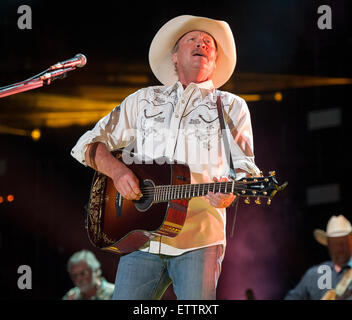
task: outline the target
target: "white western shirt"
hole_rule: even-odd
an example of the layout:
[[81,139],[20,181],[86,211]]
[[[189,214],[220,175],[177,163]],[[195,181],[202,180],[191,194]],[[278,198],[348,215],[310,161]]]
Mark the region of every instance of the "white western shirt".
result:
[[[205,183],[212,182],[214,177],[228,176],[230,171],[224,148],[216,104],[217,94],[220,94],[223,105],[228,138],[235,169],[239,168],[251,174],[261,173],[254,162],[252,129],[249,110],[246,103],[242,98],[227,92],[215,90],[212,81],[207,81],[199,84],[191,83],[184,89],[181,83],[177,82],[171,86],[154,86],[141,89],[127,97],[121,104],[100,120],[93,129],[83,134],[71,152],[72,156],[85,165],[85,154],[88,144],[99,141],[104,142],[111,151],[133,144],[135,152],[148,158],[154,159],[164,157],[187,163],[191,172],[191,183]],[[212,207],[206,197],[194,197],[189,202],[186,220],[180,233],[174,239],[163,236],[155,238],[146,244],[141,250],[169,255],[178,255],[190,250],[220,244],[225,245],[226,210]]]

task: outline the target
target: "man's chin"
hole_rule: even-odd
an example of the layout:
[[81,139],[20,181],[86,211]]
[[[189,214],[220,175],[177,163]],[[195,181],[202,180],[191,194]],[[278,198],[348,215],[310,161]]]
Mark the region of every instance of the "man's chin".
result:
[[84,293],[88,292],[90,290],[94,287],[94,285],[88,284],[89,285],[80,286],[78,287],[81,292]]

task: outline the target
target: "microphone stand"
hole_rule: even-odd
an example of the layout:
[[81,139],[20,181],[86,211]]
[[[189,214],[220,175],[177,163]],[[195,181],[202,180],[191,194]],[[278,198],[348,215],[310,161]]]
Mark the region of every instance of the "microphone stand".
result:
[[56,69],[58,70],[47,71],[51,69],[50,68],[41,73],[37,77],[33,77],[29,79],[15,84],[0,88],[0,98],[18,93],[34,89],[41,87],[45,84],[45,85],[49,85],[53,81],[57,79],[65,78],[67,72],[76,69],[75,67],[66,67],[68,68]]

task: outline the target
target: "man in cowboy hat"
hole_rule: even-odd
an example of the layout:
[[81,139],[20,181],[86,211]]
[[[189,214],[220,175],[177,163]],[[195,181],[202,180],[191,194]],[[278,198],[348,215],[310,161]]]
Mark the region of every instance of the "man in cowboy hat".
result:
[[319,265],[313,266],[305,273],[300,281],[295,288],[289,291],[285,298],[288,300],[320,300],[351,299],[352,287],[352,227],[350,222],[342,215],[338,215],[330,218],[327,224],[326,232],[319,229],[314,230],[314,237],[322,245],[327,246],[331,261],[326,261]]
[[[138,180],[132,171],[110,154],[112,150],[133,145],[135,152],[145,157],[155,159],[162,156],[188,164],[191,172],[191,183],[206,183],[224,179],[230,174],[230,167],[222,140],[217,110],[217,96],[221,98],[224,108],[226,123],[231,130],[227,130],[233,163],[238,178],[251,174],[261,173],[254,162],[252,129],[249,110],[245,101],[236,95],[216,89],[227,82],[233,73],[236,63],[236,52],[234,39],[229,25],[225,22],[202,17],[183,15],[170,20],[157,32],[150,46],[149,60],[152,71],[162,85],[143,88],[128,97],[108,115],[100,120],[93,129],[85,133],[79,140],[70,154],[83,164],[88,165],[112,178],[118,192],[126,199],[138,199],[142,196]],[[159,236],[148,242],[138,250],[120,258],[114,295],[114,299],[160,299],[167,287],[172,283],[177,299],[215,299],[217,282],[219,277],[226,244],[226,208],[234,201],[234,194],[210,193],[203,197],[194,197],[189,201],[186,220],[180,233],[174,238]]]

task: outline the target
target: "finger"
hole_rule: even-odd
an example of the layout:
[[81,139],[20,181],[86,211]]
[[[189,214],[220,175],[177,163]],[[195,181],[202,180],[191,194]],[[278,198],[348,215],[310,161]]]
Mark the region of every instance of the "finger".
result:
[[218,208],[226,208],[228,205],[229,204],[225,201],[211,201],[210,203],[213,207]]
[[227,194],[219,193],[219,192],[215,194],[214,195],[214,200],[219,201],[221,201],[228,198]]
[[225,182],[229,180],[228,178],[224,177],[220,177],[219,179],[215,177],[213,177],[213,181],[216,182]]
[[210,199],[215,202],[219,202],[223,200],[223,199],[227,199],[228,198],[226,194],[221,193],[217,192],[217,193],[208,194],[208,199]]
[[130,189],[129,193],[132,198],[135,199],[140,198],[142,195],[142,193],[139,187],[139,180],[136,178],[132,178],[128,180],[128,182]]
[[128,192],[123,195],[123,199],[124,198],[128,200],[139,200],[140,198],[141,197],[137,195],[132,191],[130,192]]
[[141,197],[141,193],[137,193],[137,195],[131,186],[128,181],[124,182],[126,183],[120,184],[119,192],[122,196],[124,198],[128,200],[133,200],[138,199]]
[[210,200],[210,198],[211,200],[214,195],[214,193],[209,191],[206,196],[206,198]]
[[208,198],[210,204],[215,207],[220,207],[222,202],[224,201],[221,195],[223,194],[215,193],[217,194],[208,194],[207,198]]

